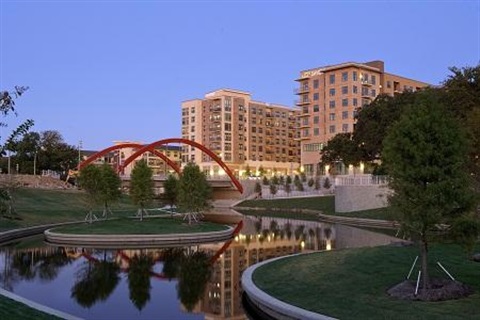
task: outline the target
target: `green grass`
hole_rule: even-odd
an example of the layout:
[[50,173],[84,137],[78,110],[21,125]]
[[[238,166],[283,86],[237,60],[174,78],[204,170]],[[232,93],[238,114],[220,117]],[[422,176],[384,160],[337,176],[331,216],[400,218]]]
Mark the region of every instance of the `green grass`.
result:
[[[393,215],[389,207],[383,208],[359,211],[354,212],[342,213],[335,212],[335,200],[334,196],[325,196],[323,197],[313,197],[263,200],[247,200],[238,204],[237,207],[261,208],[266,210],[259,211],[247,210],[236,210],[247,215],[261,215],[277,217],[294,218],[300,219],[296,217],[300,214],[297,212],[288,214],[288,210],[295,209],[307,209],[316,210],[326,215],[332,215],[350,217],[386,220],[393,220]],[[286,211],[268,210],[272,208],[279,208],[284,209]],[[307,215],[304,217],[308,219],[302,219],[303,220],[310,220]]]
[[187,222],[180,218],[172,218],[166,217],[164,218],[148,218],[141,221],[138,219],[128,219],[126,218],[102,221],[91,224],[86,223],[61,227],[53,229],[54,232],[72,234],[99,234],[103,235],[114,234],[164,234],[187,233],[196,233],[217,231],[226,230],[227,226],[206,222],[189,225]]
[[[404,279],[418,251],[417,247],[384,247],[353,249],[319,253],[288,258],[273,262],[261,267],[254,272],[253,277],[254,283],[263,290],[281,300],[308,310],[342,319],[480,319],[480,263],[467,260],[461,248],[451,244],[433,245],[430,250],[431,276],[446,277],[434,264],[438,259],[456,279],[473,287],[476,293],[467,298],[442,302],[430,302],[404,301],[391,298],[386,294],[386,290]],[[476,250],[480,250],[480,244]]]
[[[16,191],[14,195],[14,207],[17,214],[16,216],[22,220],[0,218],[0,232],[12,229],[37,225],[72,221],[83,220],[88,210],[86,194],[84,192],[75,190],[54,190],[27,188],[21,188]],[[134,214],[137,208],[130,200],[127,196],[123,196],[118,202],[112,204],[111,209],[115,217],[120,217]],[[102,212],[102,208],[99,207],[94,210],[99,216]],[[158,205],[152,204],[153,207]]]
[[61,319],[51,315],[50,315],[29,307],[23,304],[8,298],[0,295],[0,318],[3,319],[15,320],[34,319],[38,320],[57,319]]

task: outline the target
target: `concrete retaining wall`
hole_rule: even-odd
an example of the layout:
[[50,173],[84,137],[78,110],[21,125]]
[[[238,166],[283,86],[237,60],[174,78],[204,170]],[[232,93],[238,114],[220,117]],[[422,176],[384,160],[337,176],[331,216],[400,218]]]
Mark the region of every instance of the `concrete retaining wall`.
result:
[[373,209],[385,207],[388,205],[387,200],[387,196],[391,191],[387,186],[383,185],[341,185],[335,187],[335,212],[349,212]]

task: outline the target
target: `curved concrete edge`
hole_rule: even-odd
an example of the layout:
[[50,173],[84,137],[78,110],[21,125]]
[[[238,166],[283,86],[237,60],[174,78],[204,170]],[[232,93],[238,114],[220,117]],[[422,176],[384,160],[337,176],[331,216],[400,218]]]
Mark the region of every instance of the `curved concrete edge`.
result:
[[35,235],[40,234],[46,230],[54,227],[63,226],[67,225],[74,224],[84,223],[84,221],[75,221],[71,222],[66,222],[51,224],[35,226],[16,229],[8,230],[9,231],[0,232],[0,244],[2,244],[16,239]]
[[252,265],[244,271],[241,279],[242,287],[244,291],[253,304],[264,312],[276,319],[293,320],[293,319],[314,320],[334,320],[336,319],[324,315],[313,312],[288,304],[269,295],[256,286],[253,281],[253,274],[256,269],[268,263],[278,260],[306,254],[314,254],[312,253],[300,253],[271,259]]
[[23,304],[29,307],[37,310],[41,312],[55,316],[59,318],[70,320],[82,320],[82,318],[77,317],[61,311],[48,307],[32,301],[19,296],[13,293],[0,288],[0,294],[8,298]]
[[139,246],[137,245],[147,246],[180,245],[191,243],[207,243],[232,239],[234,228],[227,225],[227,229],[219,231],[196,233],[168,234],[153,234],[145,235],[139,234],[135,235],[109,235],[87,234],[67,234],[54,232],[50,229],[44,231],[46,241],[52,244],[65,245],[107,246],[118,245],[120,242],[122,246]]

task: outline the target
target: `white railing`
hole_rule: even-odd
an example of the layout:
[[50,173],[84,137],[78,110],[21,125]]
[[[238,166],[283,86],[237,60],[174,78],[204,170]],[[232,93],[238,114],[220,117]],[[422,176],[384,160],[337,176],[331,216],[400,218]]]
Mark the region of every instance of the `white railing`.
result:
[[388,176],[382,176],[364,175],[361,175],[357,176],[337,176],[335,179],[335,186],[350,185],[354,186],[367,185],[384,185],[388,184]]

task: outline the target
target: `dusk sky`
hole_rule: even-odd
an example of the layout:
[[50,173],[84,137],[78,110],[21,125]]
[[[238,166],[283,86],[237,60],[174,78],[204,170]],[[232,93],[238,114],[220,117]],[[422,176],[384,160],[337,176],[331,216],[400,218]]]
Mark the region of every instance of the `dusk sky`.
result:
[[[102,149],[112,145],[114,140],[130,140],[148,143],[165,138],[181,136],[181,101],[202,97],[208,92],[221,88],[232,88],[250,92],[255,100],[293,106],[295,81],[301,70],[350,61],[361,62],[383,59],[387,72],[438,85],[449,75],[448,67],[476,66],[480,61],[480,1],[144,1],[70,1],[66,0],[44,1],[0,0],[0,90],[11,90],[16,85],[30,86],[30,90],[17,101],[19,115],[16,119],[8,117],[9,129],[28,118],[35,119],[34,131],[58,130],[69,144],[76,145],[82,140],[84,149]],[[0,133],[3,142],[9,131],[2,129]]]

